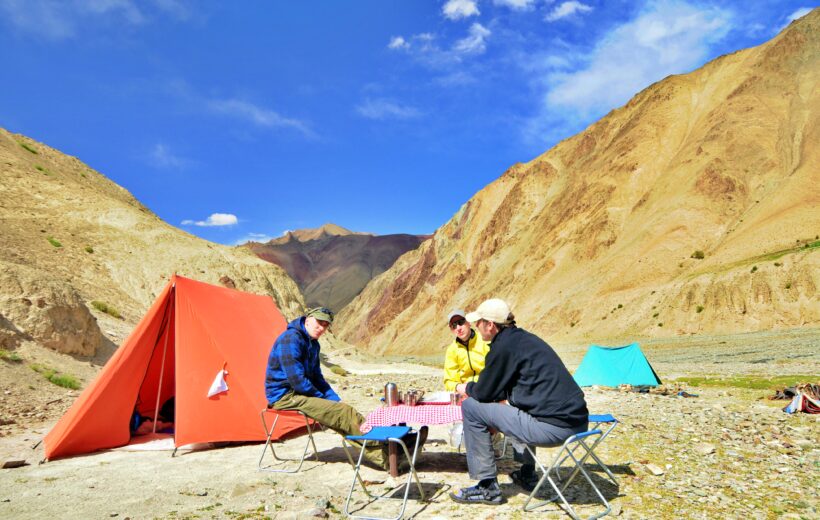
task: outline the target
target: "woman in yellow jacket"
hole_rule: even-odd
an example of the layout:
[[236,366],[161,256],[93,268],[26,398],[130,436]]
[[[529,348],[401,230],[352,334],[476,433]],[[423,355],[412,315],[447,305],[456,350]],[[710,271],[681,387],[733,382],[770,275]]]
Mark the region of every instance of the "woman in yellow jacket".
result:
[[453,342],[447,347],[444,368],[444,380],[446,391],[455,392],[457,385],[471,381],[477,381],[480,373],[483,369],[485,364],[485,357],[489,351],[490,347],[470,326],[466,320],[464,310],[456,309],[451,312],[448,317],[448,325],[455,337]]

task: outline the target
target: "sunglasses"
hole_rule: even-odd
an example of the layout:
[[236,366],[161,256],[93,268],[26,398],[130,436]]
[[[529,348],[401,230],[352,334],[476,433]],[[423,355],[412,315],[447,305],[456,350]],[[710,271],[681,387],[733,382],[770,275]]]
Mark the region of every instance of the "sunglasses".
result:
[[465,318],[461,318],[457,320],[450,323],[449,326],[452,329],[454,329],[465,324],[466,323],[466,319]]

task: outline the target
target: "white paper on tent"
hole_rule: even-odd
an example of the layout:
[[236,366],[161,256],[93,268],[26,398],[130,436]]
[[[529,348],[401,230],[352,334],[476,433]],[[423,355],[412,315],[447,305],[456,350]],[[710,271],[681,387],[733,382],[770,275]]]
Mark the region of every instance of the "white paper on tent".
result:
[[224,377],[228,375],[228,371],[223,368],[219,370],[208,392],[208,398],[223,392],[226,392],[229,388]]

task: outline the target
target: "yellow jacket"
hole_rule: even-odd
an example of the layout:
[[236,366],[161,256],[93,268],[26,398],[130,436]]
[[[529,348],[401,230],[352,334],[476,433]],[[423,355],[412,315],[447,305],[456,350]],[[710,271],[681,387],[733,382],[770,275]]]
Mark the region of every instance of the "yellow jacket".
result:
[[456,339],[447,347],[444,368],[444,383],[447,391],[453,392],[458,384],[465,383],[469,381],[477,381],[479,373],[483,370],[485,363],[485,358],[490,349],[490,345],[484,341],[474,329],[466,347]]

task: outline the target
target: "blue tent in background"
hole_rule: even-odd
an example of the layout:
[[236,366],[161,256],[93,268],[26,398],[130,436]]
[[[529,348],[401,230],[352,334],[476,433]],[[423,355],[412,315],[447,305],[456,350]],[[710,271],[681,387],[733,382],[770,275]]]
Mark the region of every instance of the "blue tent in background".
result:
[[585,386],[598,385],[615,387],[622,384],[657,386],[661,381],[642,352],[638,344],[634,343],[628,346],[614,347],[590,346],[579,367],[575,372],[574,377],[579,386]]

